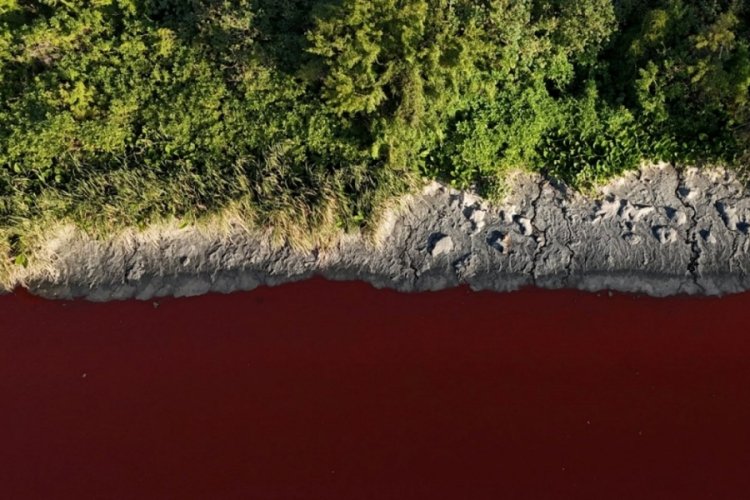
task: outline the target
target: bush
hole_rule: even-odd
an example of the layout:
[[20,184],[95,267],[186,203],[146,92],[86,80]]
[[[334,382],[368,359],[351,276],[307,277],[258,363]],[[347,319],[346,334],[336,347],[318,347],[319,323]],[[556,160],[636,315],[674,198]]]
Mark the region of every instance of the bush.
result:
[[313,232],[324,226],[366,227],[377,204],[408,188],[420,176],[436,177],[461,186],[495,187],[509,169],[524,168],[545,172],[577,185],[589,184],[648,160],[730,164],[747,153],[750,142],[750,15],[747,0],[520,0],[0,0],[0,233],[18,238],[40,221],[70,220],[106,232],[125,225],[143,225],[166,215],[192,219],[233,204],[245,206],[261,225],[301,219],[304,231]]

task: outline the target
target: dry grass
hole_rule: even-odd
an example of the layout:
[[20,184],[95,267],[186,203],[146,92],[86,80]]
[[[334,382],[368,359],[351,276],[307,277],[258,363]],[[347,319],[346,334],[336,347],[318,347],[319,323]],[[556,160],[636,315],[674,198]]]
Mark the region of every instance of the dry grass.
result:
[[[421,183],[414,177],[395,189],[382,185],[369,193],[369,212],[361,227],[346,227],[341,221],[351,215],[351,204],[334,178],[323,180],[319,187],[300,196],[276,184],[266,185],[266,203],[258,203],[258,193],[241,197],[211,210],[188,206],[184,191],[177,186],[160,184],[148,185],[145,180],[119,173],[119,179],[100,177],[89,180],[74,194],[51,191],[37,199],[38,216],[16,220],[13,225],[0,228],[0,289],[10,290],[33,279],[53,280],[57,278],[55,263],[65,248],[86,240],[108,241],[123,248],[150,241],[155,244],[158,239],[186,230],[193,231],[202,238],[217,240],[252,234],[276,248],[287,246],[300,253],[316,249],[325,250],[337,244],[347,233],[375,244],[380,243],[385,233],[382,227],[395,219],[396,214]],[[139,203],[131,207],[117,201],[103,202],[107,186],[113,185],[128,198],[140,194]],[[163,205],[165,197],[186,208],[181,215],[161,214],[146,207]]]

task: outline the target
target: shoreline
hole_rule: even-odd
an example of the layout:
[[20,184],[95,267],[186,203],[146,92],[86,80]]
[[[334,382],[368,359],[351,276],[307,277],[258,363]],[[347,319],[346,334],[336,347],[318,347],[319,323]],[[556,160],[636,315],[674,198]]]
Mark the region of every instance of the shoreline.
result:
[[464,285],[476,290],[512,291],[527,286],[641,293],[653,296],[688,295],[720,295],[750,290],[750,196],[733,172],[719,168],[678,170],[667,164],[644,166],[597,188],[590,198],[536,175],[520,174],[514,178],[504,203],[492,204],[469,192],[460,192],[433,182],[420,194],[406,197],[384,217],[373,244],[360,235],[343,235],[331,248],[297,251],[288,246],[274,247],[268,234],[249,231],[236,224],[225,234],[186,227],[157,226],[107,240],[95,240],[70,227],[63,227],[36,252],[28,268],[18,268],[12,288],[23,286],[37,296],[65,299],[80,298],[99,301],[134,298],[145,300],[157,297],[198,295],[209,292],[231,292],[300,280],[317,275],[332,280],[357,280],[406,292],[435,290]]

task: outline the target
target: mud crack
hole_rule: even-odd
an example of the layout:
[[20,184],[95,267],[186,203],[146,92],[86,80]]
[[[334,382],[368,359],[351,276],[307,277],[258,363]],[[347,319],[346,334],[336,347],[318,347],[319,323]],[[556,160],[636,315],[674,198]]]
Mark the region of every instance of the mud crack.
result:
[[676,197],[690,215],[690,226],[686,231],[686,238],[685,243],[690,246],[691,252],[691,256],[688,265],[688,271],[691,277],[693,284],[703,293],[705,293],[705,288],[700,282],[700,268],[701,248],[698,239],[698,233],[697,228],[698,224],[697,209],[688,202],[687,196],[691,190],[686,186],[682,172],[679,168],[675,168],[677,183],[675,190]]
[[532,200],[531,205],[533,211],[531,215],[530,222],[534,234],[536,239],[536,249],[533,256],[529,273],[532,281],[536,285],[537,283],[537,270],[540,258],[547,244],[548,228],[546,228],[541,232],[537,224],[538,212],[539,214],[538,205],[542,198],[544,193],[544,185],[546,181],[542,177],[537,184],[538,192],[534,199]]
[[568,210],[568,208],[563,203],[560,208],[568,230],[568,233],[564,241],[564,244],[566,248],[570,253],[565,269],[565,280],[567,284],[569,282],[572,274],[572,269],[573,263],[576,257],[576,253],[573,247],[573,238],[574,234],[572,222],[572,217]]

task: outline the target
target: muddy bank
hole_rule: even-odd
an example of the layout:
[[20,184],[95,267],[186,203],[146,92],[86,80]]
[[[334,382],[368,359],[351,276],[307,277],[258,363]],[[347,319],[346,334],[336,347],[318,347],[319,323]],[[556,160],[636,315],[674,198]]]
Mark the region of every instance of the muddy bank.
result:
[[376,286],[406,291],[436,290],[467,283],[473,289],[508,291],[531,285],[547,288],[607,289],[661,296],[680,294],[718,295],[750,289],[750,197],[734,173],[723,170],[679,170],[667,165],[645,167],[596,190],[589,198],[540,177],[518,175],[504,204],[492,205],[472,194],[459,192],[433,183],[422,194],[403,200],[402,206],[385,218],[375,246],[358,235],[346,235],[332,249],[298,252],[289,247],[274,248],[266,235],[245,231],[239,226],[222,237],[191,228],[161,227],[107,241],[96,241],[66,227],[48,240],[28,269],[19,272],[16,282],[41,296],[62,298],[83,297],[93,300],[195,295],[213,291],[249,290],[263,284],[274,285],[318,275],[335,280],[364,280]]

